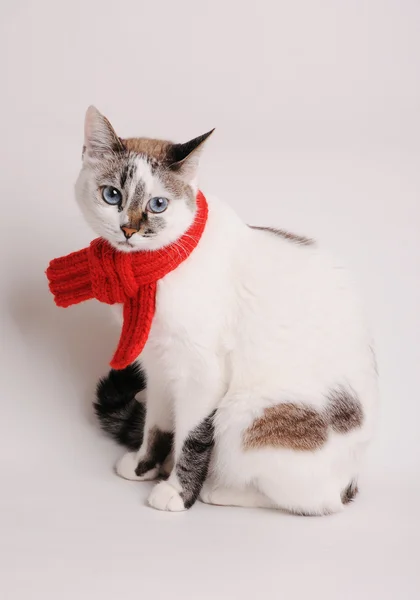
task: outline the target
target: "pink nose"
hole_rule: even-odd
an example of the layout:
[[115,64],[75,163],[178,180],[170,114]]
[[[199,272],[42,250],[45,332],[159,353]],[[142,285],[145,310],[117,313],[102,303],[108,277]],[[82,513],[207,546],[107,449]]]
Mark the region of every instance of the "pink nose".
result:
[[134,233],[138,232],[138,229],[132,228],[128,226],[121,226],[121,230],[122,230],[126,239],[129,239]]

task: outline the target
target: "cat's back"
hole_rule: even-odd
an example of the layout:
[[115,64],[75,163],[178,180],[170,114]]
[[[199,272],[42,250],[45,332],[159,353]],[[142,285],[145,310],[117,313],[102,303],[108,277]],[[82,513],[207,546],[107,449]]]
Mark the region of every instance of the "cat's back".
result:
[[236,297],[235,312],[236,316],[235,345],[238,365],[250,360],[251,354],[255,373],[267,378],[270,373],[282,374],[282,380],[299,390],[302,379],[321,386],[338,376],[350,375],[352,370],[358,373],[371,358],[369,346],[369,333],[365,325],[362,305],[349,273],[314,241],[279,230],[263,229],[249,227],[242,246],[235,279]]
[[[208,227],[196,255],[191,262],[206,272],[207,290],[205,281],[201,282],[197,295],[214,296],[211,301],[213,307],[217,306],[219,312],[240,329],[252,329],[252,335],[276,335],[280,329],[287,336],[331,335],[333,330],[337,331],[352,328],[353,332],[349,337],[362,336],[364,332],[363,308],[351,275],[344,266],[315,240],[281,229],[249,225],[244,223],[230,206],[217,198],[211,198],[209,202],[210,212]],[[189,275],[197,276],[193,264],[187,270]]]
[[308,313],[308,305],[315,307],[316,303],[320,303],[319,308],[337,304],[338,299],[342,310],[348,311],[349,304],[360,307],[360,303],[352,277],[347,269],[315,240],[280,229],[249,226],[247,236],[242,242],[240,273],[238,280],[248,286],[252,286],[255,294],[261,298],[266,297],[268,303],[275,299],[277,306],[285,303],[288,298],[293,305],[288,308],[293,312],[303,309]]

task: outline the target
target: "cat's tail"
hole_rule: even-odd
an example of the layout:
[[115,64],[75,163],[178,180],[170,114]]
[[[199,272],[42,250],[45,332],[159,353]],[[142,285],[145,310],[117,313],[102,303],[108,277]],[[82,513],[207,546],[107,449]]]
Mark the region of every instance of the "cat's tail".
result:
[[111,369],[107,376],[100,379],[97,386],[94,408],[102,429],[120,444],[132,450],[138,450],[142,444],[145,415],[145,405],[136,399],[136,394],[146,388],[146,377],[140,366],[133,364],[122,370]]

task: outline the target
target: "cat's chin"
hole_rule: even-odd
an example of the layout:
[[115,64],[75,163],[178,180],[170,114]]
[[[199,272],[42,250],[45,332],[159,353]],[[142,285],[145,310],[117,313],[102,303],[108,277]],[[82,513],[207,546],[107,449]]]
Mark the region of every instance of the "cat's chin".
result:
[[127,241],[123,242],[115,242],[110,244],[116,249],[120,251],[127,252],[127,253],[136,251],[137,250],[141,249],[134,246],[134,245]]
[[160,244],[153,244],[148,240],[144,240],[144,243],[139,243],[135,244],[129,241],[116,241],[108,240],[112,247],[119,251],[129,253],[141,251],[148,251],[158,249],[163,246]]

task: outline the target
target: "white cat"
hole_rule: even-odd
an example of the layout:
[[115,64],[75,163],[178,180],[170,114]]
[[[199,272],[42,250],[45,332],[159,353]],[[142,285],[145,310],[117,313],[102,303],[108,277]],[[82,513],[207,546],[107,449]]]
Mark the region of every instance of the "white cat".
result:
[[[171,468],[168,480],[157,482],[149,498],[150,505],[160,510],[180,511],[190,507],[198,497],[210,504],[282,508],[301,514],[324,514],[339,511],[357,492],[356,482],[365,450],[372,434],[377,408],[377,376],[370,336],[365,326],[359,302],[342,267],[334,263],[313,241],[279,230],[248,227],[224,202],[208,196],[209,216],[202,238],[188,259],[158,282],[156,311],[147,343],[139,359],[147,375],[147,407],[141,448],[123,455],[116,470],[124,478],[137,480],[156,479],[162,467]],[[91,106],[86,115],[83,166],[76,187],[78,202],[94,231],[122,251],[156,250],[178,240],[195,219],[198,157],[208,133],[183,145],[141,138],[121,140],[104,117]]]

